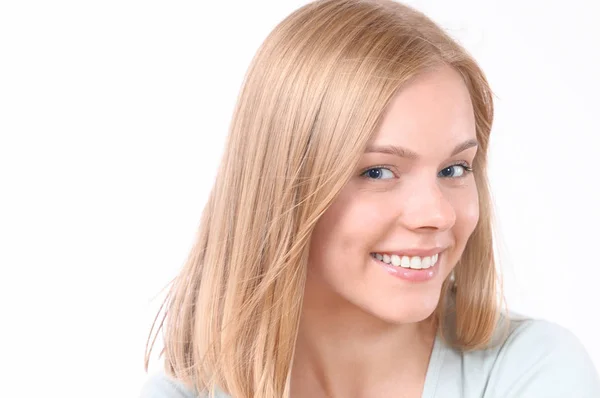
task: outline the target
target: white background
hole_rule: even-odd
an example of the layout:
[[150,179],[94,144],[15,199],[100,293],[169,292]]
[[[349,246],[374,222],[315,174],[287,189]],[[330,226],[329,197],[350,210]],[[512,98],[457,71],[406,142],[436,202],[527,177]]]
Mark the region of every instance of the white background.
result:
[[[276,0],[189,2],[161,1],[8,1],[0,4],[0,397],[135,397],[146,376],[142,368],[146,336],[166,284],[177,273],[189,249],[215,173],[234,103],[246,68],[258,46],[276,24],[306,1]],[[509,305],[515,310],[555,321],[571,329],[583,342],[600,368],[600,354],[598,228],[600,223],[597,154],[599,150],[599,30],[595,2],[583,0],[560,1],[414,0],[408,2],[430,15],[471,51],[485,69],[496,96],[497,111],[491,147],[491,176],[499,222],[499,247]],[[160,367],[156,356],[150,370]]]

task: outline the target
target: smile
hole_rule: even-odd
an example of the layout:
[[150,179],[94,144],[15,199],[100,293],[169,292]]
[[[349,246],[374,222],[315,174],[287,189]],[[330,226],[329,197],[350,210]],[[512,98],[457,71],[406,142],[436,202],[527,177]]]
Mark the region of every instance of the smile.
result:
[[419,256],[404,256],[392,255],[384,253],[371,253],[372,257],[386,264],[392,265],[396,267],[415,269],[426,269],[432,267],[437,263],[439,257],[439,253],[432,256],[421,257]]

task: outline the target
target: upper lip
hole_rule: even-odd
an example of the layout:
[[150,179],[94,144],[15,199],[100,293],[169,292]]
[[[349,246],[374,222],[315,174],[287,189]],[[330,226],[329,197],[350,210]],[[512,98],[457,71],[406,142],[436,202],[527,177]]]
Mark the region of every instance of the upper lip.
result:
[[435,255],[440,253],[446,249],[442,247],[435,247],[428,249],[418,249],[416,248],[412,249],[408,249],[396,251],[380,251],[374,253],[386,254],[390,255],[407,256],[411,257],[414,256],[423,257],[427,257]]

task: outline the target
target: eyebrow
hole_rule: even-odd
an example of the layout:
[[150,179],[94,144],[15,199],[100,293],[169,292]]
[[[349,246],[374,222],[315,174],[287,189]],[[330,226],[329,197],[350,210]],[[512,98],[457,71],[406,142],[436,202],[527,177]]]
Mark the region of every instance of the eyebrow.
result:
[[[415,152],[405,148],[397,146],[391,145],[386,145],[384,146],[371,146],[367,147],[365,153],[378,153],[387,154],[410,159],[418,159],[419,155]],[[459,144],[453,149],[450,156],[454,156],[472,147],[477,147],[479,142],[475,139],[471,139]]]

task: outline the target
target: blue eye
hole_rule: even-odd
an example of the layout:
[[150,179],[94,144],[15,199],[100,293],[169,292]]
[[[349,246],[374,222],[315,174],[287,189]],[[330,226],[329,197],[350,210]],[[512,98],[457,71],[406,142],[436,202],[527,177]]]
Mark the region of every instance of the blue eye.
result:
[[387,168],[381,167],[376,167],[367,170],[362,173],[361,176],[371,179],[378,180],[383,180],[390,179],[395,177],[392,171]]
[[458,178],[465,177],[468,173],[472,172],[472,168],[466,165],[462,164],[456,164],[443,169],[439,172],[439,176],[445,178]]

